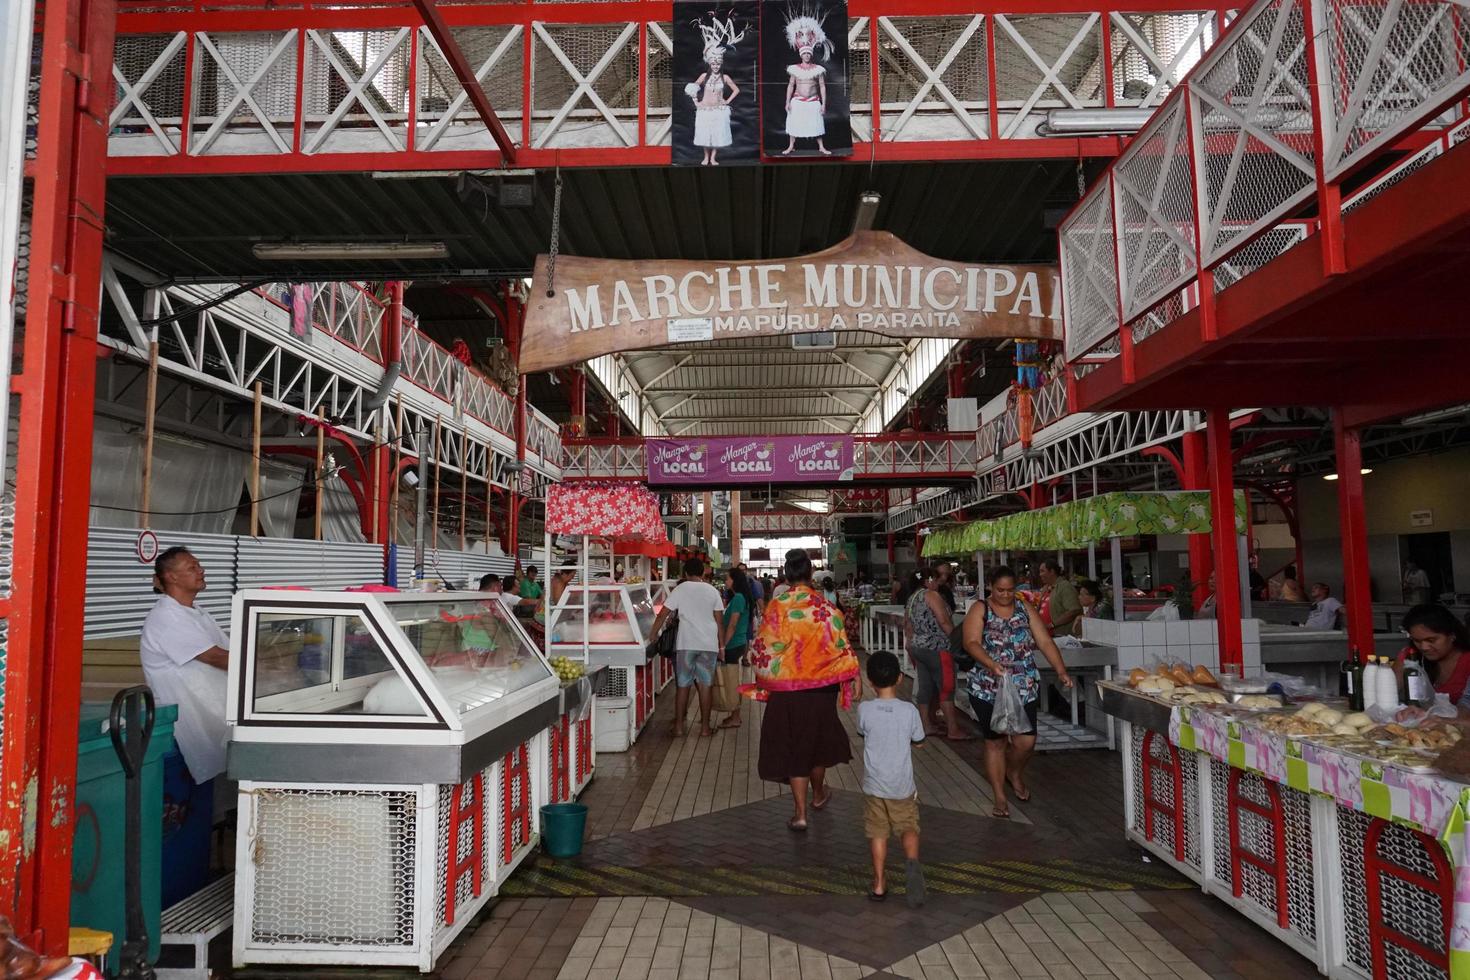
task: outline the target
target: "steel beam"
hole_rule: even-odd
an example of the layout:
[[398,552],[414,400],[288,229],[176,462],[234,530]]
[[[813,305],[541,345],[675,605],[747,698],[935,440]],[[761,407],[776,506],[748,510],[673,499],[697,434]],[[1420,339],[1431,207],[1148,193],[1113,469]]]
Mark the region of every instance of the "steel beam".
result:
[[3,743],[0,749],[0,853],[0,912],[11,912],[19,934],[31,936],[45,956],[67,954],[77,752],[98,319],[101,280],[107,141],[115,19],[114,0],[55,0],[45,5],[41,36],[42,53],[26,321],[21,374],[11,378],[10,391],[19,396],[16,486],[12,592],[9,600]]
[[1349,647],[1361,657],[1374,656],[1374,635],[1363,485],[1361,431],[1348,426],[1341,412],[1335,411],[1333,415],[1333,429],[1338,478],[1337,487],[1344,584],[1343,598]]
[[1236,524],[1231,442],[1230,411],[1216,408],[1206,412],[1206,463],[1210,479],[1213,553],[1216,567],[1221,570],[1216,576],[1216,609],[1219,656],[1221,673],[1241,676],[1243,671],[1242,594],[1240,577],[1232,572],[1237,568],[1239,552]]
[[423,19],[425,24],[477,112],[485,124],[501,154],[506,167],[515,165],[516,148],[494,110],[452,32],[439,11],[436,0],[413,0],[413,4]]

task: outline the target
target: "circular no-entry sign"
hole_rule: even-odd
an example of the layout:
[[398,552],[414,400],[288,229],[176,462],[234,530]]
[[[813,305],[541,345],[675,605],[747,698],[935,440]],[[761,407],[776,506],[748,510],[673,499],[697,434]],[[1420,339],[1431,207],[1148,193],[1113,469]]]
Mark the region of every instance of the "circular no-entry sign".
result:
[[150,530],[142,530],[135,541],[135,551],[140,564],[150,565],[154,563],[159,552],[159,543],[156,534]]

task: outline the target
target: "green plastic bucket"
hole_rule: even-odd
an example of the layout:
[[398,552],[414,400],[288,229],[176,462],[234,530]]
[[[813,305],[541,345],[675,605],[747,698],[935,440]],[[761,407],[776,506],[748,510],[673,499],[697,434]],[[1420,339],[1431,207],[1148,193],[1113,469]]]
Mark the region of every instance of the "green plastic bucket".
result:
[[554,857],[573,857],[581,852],[588,808],[580,803],[559,803],[541,806],[540,810],[542,826],[542,849],[548,855]]

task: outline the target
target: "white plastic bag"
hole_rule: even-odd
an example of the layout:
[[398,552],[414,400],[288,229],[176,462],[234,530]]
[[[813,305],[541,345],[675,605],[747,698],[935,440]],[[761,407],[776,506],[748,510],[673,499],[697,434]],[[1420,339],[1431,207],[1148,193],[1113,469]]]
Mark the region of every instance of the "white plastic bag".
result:
[[1366,713],[1379,725],[1394,723],[1406,728],[1416,728],[1432,718],[1451,719],[1458,717],[1458,711],[1447,694],[1436,694],[1434,702],[1426,709],[1411,705],[1374,705],[1369,707]]
[[996,699],[989,726],[993,732],[999,735],[1022,735],[1032,733],[1032,728],[1016,687],[1009,676],[1002,675],[997,686]]

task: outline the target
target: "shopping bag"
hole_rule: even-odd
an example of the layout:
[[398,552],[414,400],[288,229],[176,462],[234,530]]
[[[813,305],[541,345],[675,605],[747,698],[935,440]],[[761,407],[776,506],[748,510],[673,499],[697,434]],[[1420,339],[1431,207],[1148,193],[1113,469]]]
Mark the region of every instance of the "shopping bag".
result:
[[741,665],[720,663],[717,667],[715,683],[712,693],[712,709],[721,712],[733,712],[740,707],[742,697],[739,690],[741,682]]
[[998,735],[1029,734],[1033,731],[1015,684],[1009,676],[1002,676],[997,686],[995,705],[990,722],[990,729]]

